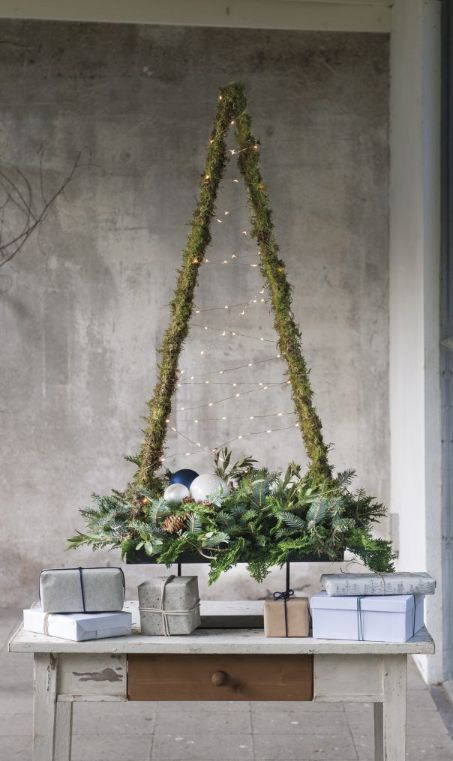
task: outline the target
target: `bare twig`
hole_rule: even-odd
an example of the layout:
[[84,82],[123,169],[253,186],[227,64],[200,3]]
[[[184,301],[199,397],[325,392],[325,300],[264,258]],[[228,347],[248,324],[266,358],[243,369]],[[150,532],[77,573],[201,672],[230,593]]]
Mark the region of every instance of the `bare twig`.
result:
[[[8,170],[0,167],[0,190],[4,192],[5,200],[0,203],[1,218],[0,229],[0,267],[10,262],[23,247],[30,237],[43,222],[51,208],[73,179],[76,172],[82,166],[81,159],[83,152],[79,152],[69,172],[53,193],[47,197],[44,190],[42,162],[42,154],[40,159],[39,182],[40,203],[36,204],[31,183],[25,174],[18,168]],[[21,217],[21,221],[12,222],[7,216],[8,207],[14,207]],[[5,235],[5,229],[9,230]]]

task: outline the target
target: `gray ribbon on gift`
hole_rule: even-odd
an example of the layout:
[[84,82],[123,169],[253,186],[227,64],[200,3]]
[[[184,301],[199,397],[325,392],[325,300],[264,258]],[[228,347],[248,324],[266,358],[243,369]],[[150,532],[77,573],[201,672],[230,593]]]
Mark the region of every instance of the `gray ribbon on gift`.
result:
[[[364,638],[364,626],[363,619],[362,600],[363,598],[359,596],[357,599],[357,613],[358,635],[358,640],[363,642]],[[413,606],[413,613],[412,630],[411,639],[415,634],[416,612],[416,602],[415,595],[411,595],[413,598],[414,605]],[[385,587],[385,581],[383,582]]]
[[160,614],[162,618],[164,633],[165,636],[170,636],[170,631],[168,617],[175,615],[186,615],[199,606],[199,599],[189,608],[182,610],[167,610],[165,607],[165,597],[166,585],[174,579],[175,575],[171,575],[163,580],[160,589],[160,601],[159,608],[139,607],[139,612],[147,612]]

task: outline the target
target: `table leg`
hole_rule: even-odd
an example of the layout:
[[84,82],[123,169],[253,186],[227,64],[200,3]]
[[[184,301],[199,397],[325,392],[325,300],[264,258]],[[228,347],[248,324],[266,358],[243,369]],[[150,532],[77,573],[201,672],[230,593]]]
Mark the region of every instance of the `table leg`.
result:
[[57,666],[57,657],[47,653],[34,653],[34,692],[33,715],[33,761],[54,761],[54,736],[56,712]]
[[375,761],[405,761],[406,743],[406,701],[407,679],[407,655],[393,655],[383,657],[383,702],[375,704],[374,710],[375,732]]
[[56,705],[55,735],[54,746],[54,757],[53,761],[71,761],[72,720],[73,714],[73,701],[58,701]]

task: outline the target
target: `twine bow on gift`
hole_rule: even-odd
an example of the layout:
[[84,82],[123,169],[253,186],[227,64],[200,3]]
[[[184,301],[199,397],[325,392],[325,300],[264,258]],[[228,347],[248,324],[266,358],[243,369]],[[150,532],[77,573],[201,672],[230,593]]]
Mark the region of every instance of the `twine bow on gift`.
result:
[[160,599],[159,608],[139,607],[139,612],[156,613],[161,614],[164,632],[164,636],[170,636],[170,631],[168,617],[174,615],[186,615],[199,606],[199,599],[189,608],[182,610],[167,610],[165,607],[165,597],[166,585],[174,579],[175,575],[170,575],[170,576],[162,580],[160,591]]
[[288,614],[287,603],[290,598],[294,596],[294,590],[289,588],[284,591],[280,592],[273,592],[273,599],[277,601],[283,600],[284,604],[285,628],[285,637],[288,637]]

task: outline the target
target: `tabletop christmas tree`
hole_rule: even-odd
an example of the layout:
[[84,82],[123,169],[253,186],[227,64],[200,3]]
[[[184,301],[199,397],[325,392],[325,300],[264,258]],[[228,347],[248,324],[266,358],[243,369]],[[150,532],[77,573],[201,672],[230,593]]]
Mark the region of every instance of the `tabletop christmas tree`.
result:
[[[247,562],[250,574],[260,582],[271,566],[284,564],[288,559],[321,558],[338,559],[347,548],[374,571],[391,571],[393,555],[390,542],[372,536],[372,525],[385,515],[385,507],[361,490],[351,491],[352,471],[335,474],[329,459],[329,448],[324,441],[321,422],[315,408],[308,367],[301,349],[301,335],[291,308],[291,288],[274,236],[268,197],[260,169],[260,143],[252,134],[243,87],[235,82],[220,90],[217,111],[209,140],[205,169],[201,177],[198,203],[194,212],[171,305],[171,318],[161,346],[157,380],[149,406],[143,442],[137,457],[127,458],[137,465],[136,473],[124,492],[115,491],[105,496],[94,495],[95,506],[81,510],[88,528],[69,539],[70,546],[119,547],[124,558],[132,559],[142,552],[153,562],[172,563],[188,554],[210,561],[210,581],[239,562]],[[306,471],[293,462],[282,472],[258,464],[252,457],[244,456],[235,460],[227,446],[214,448],[212,472],[201,474],[185,467],[173,473],[165,467],[165,447],[175,394],[180,376],[179,361],[194,309],[194,296],[200,269],[204,263],[211,238],[210,227],[215,215],[216,197],[228,160],[236,155],[245,186],[251,215],[251,235],[257,242],[260,269],[267,291],[278,340],[278,356],[285,362],[297,426],[301,432],[308,460]],[[225,138],[232,129],[238,146],[229,150]]]

